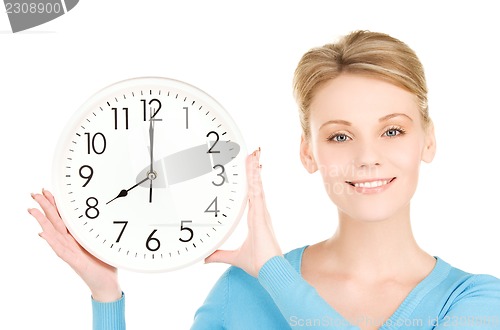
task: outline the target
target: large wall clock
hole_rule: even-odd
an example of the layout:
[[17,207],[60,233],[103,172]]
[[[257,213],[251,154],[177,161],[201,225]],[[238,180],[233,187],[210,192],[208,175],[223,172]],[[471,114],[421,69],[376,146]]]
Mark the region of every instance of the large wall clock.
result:
[[198,88],[180,81],[162,77],[141,77],[118,82],[101,90],[88,99],[74,115],[64,129],[56,149],[53,167],[54,193],[61,216],[69,231],[84,248],[101,260],[116,267],[135,271],[152,272],[168,271],[184,267],[202,260],[218,248],[234,230],[245,208],[247,199],[247,185],[245,171],[246,150],[241,133],[229,114],[217,101]]

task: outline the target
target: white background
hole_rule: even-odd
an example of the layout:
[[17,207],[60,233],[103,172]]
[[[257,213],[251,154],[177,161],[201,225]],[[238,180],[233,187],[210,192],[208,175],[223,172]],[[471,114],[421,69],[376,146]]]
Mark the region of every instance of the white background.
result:
[[[385,32],[404,41],[416,51],[424,65],[428,79],[430,110],[437,129],[438,151],[433,164],[423,164],[420,185],[412,203],[412,219],[415,235],[422,248],[457,267],[473,273],[487,273],[500,277],[499,200],[499,80],[500,74],[498,36],[500,21],[491,1],[441,1],[437,4],[426,1],[166,1],[82,0],[73,10],[58,19],[22,33],[11,34],[6,13],[0,13],[0,97],[1,194],[0,245],[1,274],[0,293],[3,305],[0,329],[89,329],[91,325],[90,293],[84,284],[38,235],[39,225],[25,210],[35,206],[29,193],[51,188],[51,169],[53,152],[60,133],[69,118],[86,99],[103,87],[120,80],[140,76],[165,76],[189,82],[211,94],[229,111],[242,130],[249,150],[262,146],[263,178],[269,206],[278,238],[284,251],[325,239],[335,231],[336,211],[324,192],[319,176],[311,176],[302,168],[298,155],[300,128],[291,89],[292,74],[301,55],[310,48],[334,41],[339,36],[358,28]],[[227,266],[199,264],[173,273],[151,274],[120,272],[121,285],[127,295],[127,320],[129,329],[186,329],[214,283]],[[236,248],[245,236],[246,214],[225,248]]]

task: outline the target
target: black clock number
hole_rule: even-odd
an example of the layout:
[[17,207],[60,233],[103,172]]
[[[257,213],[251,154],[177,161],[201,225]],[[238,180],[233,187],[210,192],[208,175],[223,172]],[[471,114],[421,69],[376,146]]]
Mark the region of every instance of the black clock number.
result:
[[217,197],[214,198],[214,199],[207,208],[204,212],[207,213],[214,213],[215,215],[216,218],[219,211],[220,213],[220,211],[217,206]]
[[119,243],[120,239],[121,239],[122,235],[123,234],[128,223],[128,221],[113,221],[113,224],[122,224],[123,226],[121,230],[117,239],[116,238],[116,243]]
[[[118,110],[117,108],[113,108],[110,110],[114,111],[114,122],[115,130],[119,129],[118,128]],[[128,129],[128,108],[125,108],[125,107],[121,109],[125,112],[125,129],[129,130]]]
[[225,169],[223,165],[218,164],[213,167],[213,169],[217,169],[218,168],[220,169],[220,173],[217,173],[217,176],[221,178],[222,181],[219,183],[217,183],[214,181],[211,182],[216,186],[220,186],[224,184],[226,180],[225,171]]
[[89,219],[94,219],[98,217],[99,215],[99,210],[97,209],[98,201],[95,197],[90,197],[86,200],[86,204],[88,208],[86,209],[85,214]]
[[192,221],[188,220],[183,220],[182,222],[181,220],[181,225],[180,230],[182,231],[186,231],[189,233],[189,237],[187,239],[179,238],[179,241],[184,242],[189,242],[193,237],[194,233],[192,229],[183,225],[186,223],[192,223]]
[[158,250],[160,247],[160,241],[156,238],[152,236],[157,232],[156,228],[148,237],[146,241],[146,247],[148,250],[153,252]]
[[[85,187],[89,183],[92,178],[93,174],[93,169],[91,166],[87,165],[84,165],[80,167],[79,171],[80,177],[84,178],[82,179],[87,179],[87,180],[83,185],[82,187]],[[88,171],[84,169],[88,169],[90,171],[88,175],[85,175],[85,173],[83,173]]]
[[216,138],[215,142],[213,144],[207,152],[208,153],[220,153],[220,151],[214,150],[213,149],[219,140],[219,136],[217,132],[213,131],[211,131],[205,136],[208,137],[213,134],[215,134]]
[[101,154],[105,151],[106,147],[106,139],[104,135],[102,133],[98,132],[92,136],[92,139],[90,133],[84,133],[87,137],[87,143],[88,145],[87,152],[90,155],[92,150],[95,154]]
[[[148,103],[146,99],[141,99],[141,100],[143,104],[144,117],[144,121],[152,120],[153,121],[160,121],[163,119],[155,118],[162,106],[160,101],[157,99],[151,99]],[[150,111],[148,111],[147,106],[147,104],[150,105]]]

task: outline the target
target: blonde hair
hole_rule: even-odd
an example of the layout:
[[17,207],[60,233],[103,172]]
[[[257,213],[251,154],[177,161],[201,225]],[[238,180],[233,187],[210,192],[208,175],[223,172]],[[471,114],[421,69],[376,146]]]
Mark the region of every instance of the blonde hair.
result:
[[293,83],[295,98],[299,107],[299,112],[302,129],[305,137],[309,139],[310,133],[309,123],[310,111],[310,105],[317,89],[325,82],[335,78],[343,73],[360,74],[387,81],[410,92],[416,96],[424,127],[425,129],[431,121],[428,113],[427,88],[423,67],[415,52],[404,43],[397,39],[382,33],[358,30],[351,33],[341,38],[338,42],[311,49],[302,56],[295,71]]

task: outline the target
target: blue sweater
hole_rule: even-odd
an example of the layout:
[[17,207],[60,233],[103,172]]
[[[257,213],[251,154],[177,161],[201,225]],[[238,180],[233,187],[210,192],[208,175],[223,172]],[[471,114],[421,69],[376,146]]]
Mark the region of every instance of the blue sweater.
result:
[[[265,264],[256,279],[237,267],[229,267],[217,282],[204,303],[196,313],[192,329],[257,329],[262,330],[275,329],[358,329],[356,322],[350,323],[321,298],[313,287],[300,276],[300,268],[304,247],[289,252],[283,257],[274,257]],[[500,280],[490,275],[473,275],[453,267],[436,256],[437,261],[434,268],[409,294],[391,317],[382,324],[379,329],[446,329],[450,330],[465,329],[500,329]],[[93,300],[94,330],[125,330],[124,297],[119,300],[111,303],[100,303]],[[361,322],[373,324],[376,320],[358,320]]]

